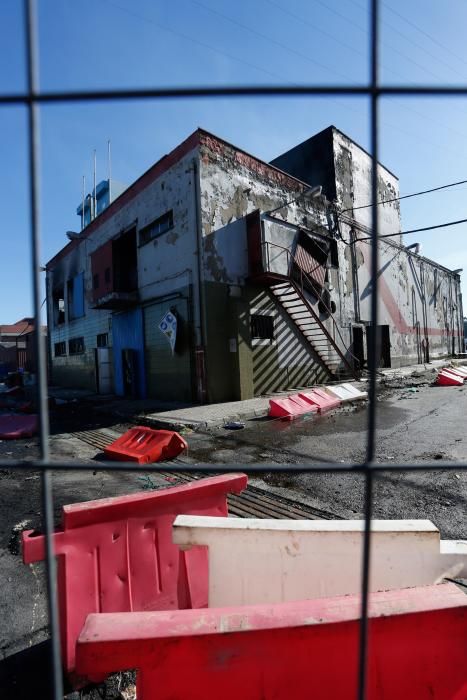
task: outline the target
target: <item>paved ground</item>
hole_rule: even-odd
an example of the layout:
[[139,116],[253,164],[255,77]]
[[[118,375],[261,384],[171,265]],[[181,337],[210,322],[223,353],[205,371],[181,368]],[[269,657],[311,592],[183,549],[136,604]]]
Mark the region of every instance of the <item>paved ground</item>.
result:
[[[46,697],[46,677],[43,652],[47,635],[43,568],[41,564],[22,566],[18,543],[21,529],[39,527],[41,519],[40,476],[30,471],[18,473],[5,468],[0,474],[0,617],[0,696],[17,700]],[[190,460],[228,463],[241,462],[247,471],[250,463],[304,464],[316,460],[359,461],[364,459],[367,407],[362,406],[356,409],[346,409],[327,417],[288,423],[257,418],[246,422],[245,430],[233,431],[217,428],[202,432],[186,431]],[[432,387],[430,375],[418,378],[393,378],[386,381],[378,407],[378,429],[377,460],[392,462],[424,462],[440,459],[467,460],[467,439],[465,421],[467,406],[467,388]],[[61,504],[137,491],[148,483],[139,472],[112,474],[99,470],[100,452],[77,437],[77,431],[92,427],[115,428],[119,419],[105,412],[103,404],[95,414],[89,405],[78,402],[58,408],[53,420],[52,455],[55,460],[95,461],[96,471],[57,473],[53,481],[57,520]],[[381,518],[430,518],[439,527],[444,538],[467,538],[467,472],[444,470],[440,472],[386,473],[379,476],[375,491],[374,514]],[[252,481],[268,491],[285,495],[341,517],[361,518],[363,498],[362,478],[356,474],[291,474],[263,473]],[[38,454],[35,440],[0,442],[0,459],[32,459]],[[155,486],[170,485],[163,477],[152,477]]]

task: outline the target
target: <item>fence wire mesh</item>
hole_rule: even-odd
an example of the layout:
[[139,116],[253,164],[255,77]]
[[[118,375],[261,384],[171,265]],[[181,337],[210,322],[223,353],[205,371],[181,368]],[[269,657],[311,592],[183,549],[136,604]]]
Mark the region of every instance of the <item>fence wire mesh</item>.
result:
[[[35,0],[24,0],[27,80],[27,92],[20,94],[0,94],[0,106],[25,105],[28,113],[28,146],[31,259],[35,328],[41,328],[40,186],[40,160],[39,105],[44,104],[133,100],[158,100],[171,99],[282,96],[362,96],[368,98],[370,106],[371,201],[372,213],[371,250],[371,327],[376,328],[378,324],[378,220],[376,203],[378,199],[377,165],[379,148],[379,98],[386,96],[467,96],[467,86],[381,85],[379,81],[379,43],[378,34],[380,1],[370,1],[370,81],[363,85],[244,86],[126,89],[42,92],[39,86],[37,9]],[[264,472],[356,472],[362,474],[364,483],[364,520],[358,674],[358,700],[365,700],[366,692],[368,647],[372,640],[368,638],[368,612],[372,507],[374,481],[378,472],[452,469],[467,470],[466,463],[440,461],[420,464],[375,463],[377,396],[377,333],[371,333],[369,340],[369,396],[366,444],[366,460],[362,463],[262,464],[248,464],[246,470],[251,473]],[[54,509],[51,470],[95,470],[95,463],[83,464],[50,461],[47,386],[47,364],[45,339],[36,332],[37,380],[37,401],[39,408],[39,429],[40,459],[26,462],[0,460],[0,468],[21,470],[34,468],[42,473],[42,515],[47,544],[46,553],[47,585],[53,683],[52,700],[63,700],[63,680],[61,663],[56,581],[56,567],[52,543]],[[245,471],[245,465],[208,464],[184,465],[178,469],[185,472],[214,473]],[[99,470],[130,470],[134,464],[108,462],[99,466]],[[163,467],[154,464],[141,466],[140,472],[156,472]],[[171,464],[170,470],[177,473],[177,467]]]

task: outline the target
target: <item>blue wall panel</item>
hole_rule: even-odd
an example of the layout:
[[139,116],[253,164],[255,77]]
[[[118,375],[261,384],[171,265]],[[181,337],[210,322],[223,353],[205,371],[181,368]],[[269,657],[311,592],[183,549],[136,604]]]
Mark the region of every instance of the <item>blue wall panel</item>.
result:
[[85,274],[81,273],[74,277],[73,282],[73,318],[79,318],[83,316],[85,312],[84,307],[84,275]]
[[126,349],[131,349],[135,351],[136,359],[136,370],[137,398],[146,398],[146,384],[144,354],[144,344],[143,313],[141,307],[130,311],[112,315],[113,356],[114,360],[114,375],[115,391],[117,395],[124,396],[124,383],[123,372],[122,351]]

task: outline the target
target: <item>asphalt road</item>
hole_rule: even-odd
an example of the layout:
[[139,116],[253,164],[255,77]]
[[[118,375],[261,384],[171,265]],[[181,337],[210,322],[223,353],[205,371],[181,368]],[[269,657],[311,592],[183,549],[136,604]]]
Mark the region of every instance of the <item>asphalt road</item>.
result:
[[[328,417],[292,422],[249,421],[243,431],[216,430],[209,436],[194,435],[190,442],[190,455],[201,460],[229,463],[244,462],[246,471],[250,462],[266,462],[304,464],[317,461],[360,462],[365,460],[368,410],[366,405],[356,410],[344,410]],[[435,387],[420,382],[413,393],[410,387],[394,390],[378,402],[377,425],[376,461],[384,463],[424,463],[443,459],[467,462],[467,389],[463,387]],[[467,538],[467,471],[446,469],[439,471],[401,472],[385,472],[377,477],[374,491],[373,512],[375,518],[429,518],[438,526],[443,538]],[[297,474],[283,472],[266,474],[254,482],[274,491],[307,502],[316,507],[346,518],[361,518],[363,511],[363,477],[358,474],[305,473]]]
[[[42,564],[22,565],[18,539],[22,530],[39,527],[41,520],[40,475],[31,471],[17,472],[4,470],[0,472],[0,603],[0,696],[17,700],[47,697],[46,655],[47,621],[44,570]],[[248,422],[242,431],[215,429],[208,434],[194,433],[186,435],[191,461],[242,463],[247,471],[250,463],[304,464],[324,460],[346,462],[362,461],[365,457],[368,411],[366,405],[355,409],[344,409],[333,415],[290,423],[260,419]],[[413,393],[408,387],[391,389],[378,403],[377,460],[381,462],[425,462],[440,459],[467,461],[467,389],[454,387],[431,387],[421,378]],[[429,518],[438,526],[444,539],[467,538],[467,472],[455,470],[385,473],[378,476],[374,491],[373,512],[376,518]],[[51,447],[52,457],[57,460],[96,461],[96,472],[57,472],[54,477],[55,515],[58,523],[62,504],[139,491],[144,484],[139,473],[110,473],[99,471],[99,451],[78,439],[74,432],[94,424],[88,410],[78,411],[55,424]],[[269,491],[302,501],[340,517],[362,518],[363,482],[360,474],[284,473],[265,473],[250,480]],[[37,444],[32,440],[0,442],[0,457],[10,459],[31,459],[37,456]],[[110,416],[100,421],[108,426],[115,422]],[[161,485],[164,479],[153,477]]]

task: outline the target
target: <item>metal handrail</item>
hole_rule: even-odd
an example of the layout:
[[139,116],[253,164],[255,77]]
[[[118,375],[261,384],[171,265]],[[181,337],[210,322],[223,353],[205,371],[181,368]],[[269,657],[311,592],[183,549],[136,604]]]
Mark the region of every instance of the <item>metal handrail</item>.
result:
[[[337,323],[331,310],[321,297],[319,291],[312,279],[303,269],[298,263],[296,258],[287,247],[268,241],[263,241],[262,246],[266,248],[268,272],[270,269],[270,259],[269,250],[271,246],[285,252],[287,259],[287,275],[284,275],[300,295],[312,314],[314,318],[326,336],[330,341],[338,354],[354,376],[358,375],[358,371],[351,364],[339,346],[336,340],[336,330],[343,347],[353,359],[358,360],[347,348]],[[304,290],[304,279],[306,281],[325,308],[332,322],[333,336],[322,322],[305,295]],[[300,277],[300,285],[297,285],[293,277],[290,262],[295,266],[295,269],[299,271]]]

